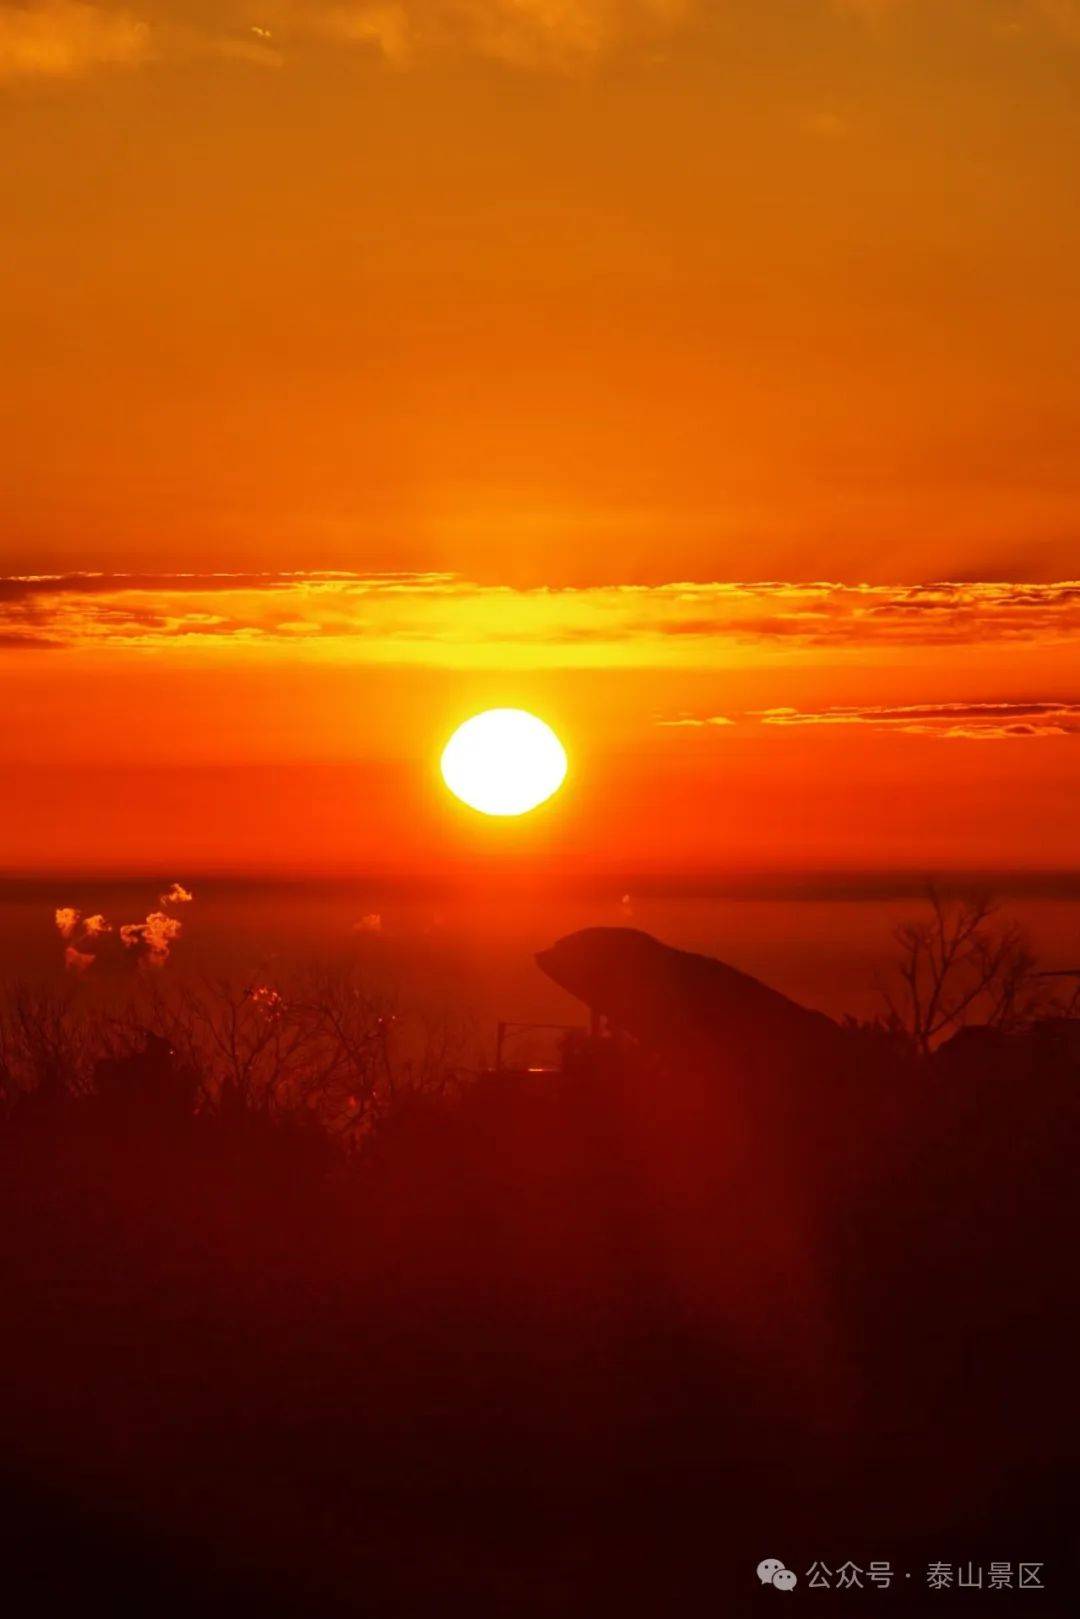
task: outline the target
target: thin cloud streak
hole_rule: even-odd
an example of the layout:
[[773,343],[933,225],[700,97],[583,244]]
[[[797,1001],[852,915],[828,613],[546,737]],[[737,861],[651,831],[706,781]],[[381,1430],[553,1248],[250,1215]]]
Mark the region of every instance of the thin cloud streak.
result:
[[897,586],[819,582],[698,582],[519,589],[476,582],[448,573],[262,573],[244,574],[81,574],[0,577],[0,646],[9,657],[23,647],[118,654],[183,649],[222,656],[331,657],[359,663],[453,667],[620,667],[714,668],[755,655],[781,657],[878,649],[1062,645],[1080,640],[1080,583],[945,582]]
[[939,737],[948,740],[996,740],[1080,735],[1080,702],[985,702],[854,707],[836,706],[812,712],[783,707],[765,711],[756,716],[763,724],[775,726],[868,726],[878,730]]
[[686,728],[695,729],[720,728],[729,727],[736,723],[733,719],[724,715],[697,716],[685,714],[681,714],[671,717],[661,717],[656,723],[662,727],[676,729]]

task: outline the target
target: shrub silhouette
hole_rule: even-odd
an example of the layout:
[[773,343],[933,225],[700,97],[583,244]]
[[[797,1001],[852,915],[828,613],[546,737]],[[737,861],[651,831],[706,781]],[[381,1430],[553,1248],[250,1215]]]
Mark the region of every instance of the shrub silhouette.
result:
[[[1077,1060],[1063,1034],[997,1030],[992,1061],[977,1041],[954,1041],[921,1062],[867,1030],[849,1083],[833,1083],[809,1062],[792,1106],[742,1104],[745,1077],[714,1054],[700,1066],[657,1050],[576,1043],[565,1073],[520,1079],[468,1071],[457,1031],[425,1026],[353,982],[313,976],[301,985],[166,987],[124,1011],[16,990],[3,1015],[4,1120],[0,1132],[0,1286],[16,1329],[4,1338],[2,1439],[21,1512],[43,1487],[120,1521],[136,1566],[201,1570],[202,1601],[278,1613],[430,1612],[436,1602],[482,1613],[665,1612],[709,1594],[729,1613],[751,1612],[763,1538],[799,1569],[820,1555],[965,1556],[1059,1555],[1075,1448],[1072,1350],[1063,1333],[1060,1233],[1073,1227]],[[190,1612],[190,1594],[176,1581],[176,1611]]]

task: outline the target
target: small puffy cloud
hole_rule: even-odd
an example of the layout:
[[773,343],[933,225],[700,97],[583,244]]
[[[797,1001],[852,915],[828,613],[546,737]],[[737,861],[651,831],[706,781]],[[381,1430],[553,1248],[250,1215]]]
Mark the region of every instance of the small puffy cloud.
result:
[[[93,952],[87,948],[114,931],[112,924],[100,912],[84,917],[76,907],[64,906],[54,910],[54,921],[61,938],[68,942],[64,957],[66,967],[79,973],[85,972],[95,959]],[[172,943],[181,935],[182,923],[162,909],[150,912],[141,922],[122,924],[117,931],[124,949],[141,951],[144,962],[152,966],[162,966],[168,959]],[[189,902],[193,895],[180,884],[175,882],[160,900],[161,905]]]
[[354,925],[354,931],[358,933],[377,934],[381,933],[383,925],[381,914],[377,913],[369,913],[358,920]]
[[102,914],[96,913],[84,918],[76,907],[57,907],[54,912],[55,925],[62,939],[68,941],[64,953],[64,967],[79,974],[86,971],[95,959],[94,953],[82,949],[113,930]]
[[8,0],[0,0],[0,80],[24,77],[76,77],[99,67],[134,65],[146,60],[151,53],[150,29],[142,19],[125,9],[87,3],[83,0],[34,0],[28,4],[13,4]]
[[55,925],[62,938],[69,939],[73,937],[77,929],[81,914],[78,909],[71,907],[57,907],[54,913]]
[[169,889],[159,897],[159,902],[162,907],[173,905],[190,903],[194,898],[193,893],[178,882],[173,882]]
[[171,946],[183,931],[181,922],[160,910],[149,913],[143,922],[122,925],[119,930],[121,941],[125,948],[144,951],[144,961],[155,967],[163,966],[168,959]]

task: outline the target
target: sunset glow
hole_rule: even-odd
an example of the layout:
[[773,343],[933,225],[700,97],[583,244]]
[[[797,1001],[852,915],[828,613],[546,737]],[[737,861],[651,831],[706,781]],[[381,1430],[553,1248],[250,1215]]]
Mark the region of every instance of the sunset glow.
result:
[[777,0],[411,0],[246,7],[165,0],[119,5],[30,0],[0,7],[0,88],[11,160],[2,173],[5,421],[0,581],[0,838],[6,869],[453,873],[505,843],[451,808],[432,766],[462,717],[511,703],[545,717],[588,768],[512,845],[522,870],[694,874],[773,869],[1065,867],[1073,862],[1080,775],[1080,587],[1074,582],[1080,494],[1075,149],[1080,57],[1070,6],[1031,0],[815,0],[798,8]]

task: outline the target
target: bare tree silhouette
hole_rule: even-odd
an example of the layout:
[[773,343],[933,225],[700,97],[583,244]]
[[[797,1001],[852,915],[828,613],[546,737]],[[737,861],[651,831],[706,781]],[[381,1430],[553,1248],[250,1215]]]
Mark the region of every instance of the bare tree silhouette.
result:
[[94,1042],[87,1020],[78,1013],[75,992],[67,987],[62,991],[17,981],[9,986],[0,1008],[0,1095],[9,1103],[22,1095],[33,1094],[44,1102],[79,1093],[87,1084]]
[[937,1046],[970,1022],[1007,1031],[1049,1009],[1050,994],[1021,927],[1000,914],[1000,907],[989,894],[976,894],[949,901],[932,885],[927,892],[931,915],[923,921],[902,923],[895,935],[901,951],[898,973],[901,989],[883,991],[891,1023],[905,1033],[921,1056],[927,1057]]
[[335,1137],[356,1142],[376,1128],[396,1107],[446,1089],[463,1060],[470,1038],[468,1029],[445,1017],[427,1021],[415,1012],[403,1010],[393,994],[370,987],[349,970],[314,968],[286,979],[242,984],[219,981],[151,987],[144,999],[127,1007],[122,1019],[129,1041],[152,1034],[168,1042],[182,1066],[201,1077],[200,1110],[222,1114],[240,1111],[273,1119],[315,1119]]

